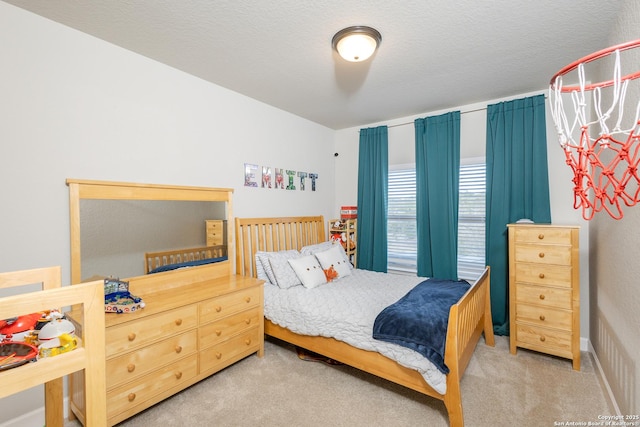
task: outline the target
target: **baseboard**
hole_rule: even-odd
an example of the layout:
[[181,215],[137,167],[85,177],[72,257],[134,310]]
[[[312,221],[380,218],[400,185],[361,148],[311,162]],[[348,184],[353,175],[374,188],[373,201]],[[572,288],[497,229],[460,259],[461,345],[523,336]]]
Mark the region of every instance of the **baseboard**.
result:
[[616,414],[622,416],[622,414],[607,380],[594,348],[592,347],[591,342],[587,340],[588,351],[592,356],[595,362],[595,366],[597,373],[597,375],[605,392],[605,396],[613,408]]
[[[45,426],[45,410],[44,406],[41,407],[17,417],[2,423],[0,423],[0,427],[41,427]],[[65,397],[63,401],[64,403],[64,415],[65,421],[68,417],[68,413],[67,411],[68,405],[68,398]]]

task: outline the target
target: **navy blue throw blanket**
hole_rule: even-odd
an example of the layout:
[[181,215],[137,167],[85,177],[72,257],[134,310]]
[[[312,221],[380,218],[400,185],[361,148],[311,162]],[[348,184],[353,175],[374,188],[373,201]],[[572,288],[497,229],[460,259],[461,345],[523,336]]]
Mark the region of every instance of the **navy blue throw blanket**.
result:
[[169,271],[181,268],[197,266],[215,263],[227,260],[227,255],[222,257],[214,258],[210,258],[186,262],[161,266],[150,271],[148,274],[152,274],[162,272]]
[[373,329],[373,338],[407,347],[423,355],[436,365],[441,372],[448,375],[449,369],[444,362],[445,344],[450,306],[457,303],[470,287],[469,282],[462,280],[457,281],[449,280],[427,279],[416,286],[398,301],[384,309],[376,318]]

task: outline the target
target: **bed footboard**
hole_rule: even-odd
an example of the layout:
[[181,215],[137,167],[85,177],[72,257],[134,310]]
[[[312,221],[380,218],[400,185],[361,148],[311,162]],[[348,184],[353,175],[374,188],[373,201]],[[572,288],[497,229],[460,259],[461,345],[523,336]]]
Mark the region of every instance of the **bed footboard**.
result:
[[227,256],[227,245],[212,246],[184,249],[156,252],[151,252],[145,253],[145,275],[157,268],[169,265],[185,263],[187,262]]
[[450,310],[445,351],[445,363],[450,369],[447,379],[447,390],[444,400],[449,416],[451,426],[464,426],[460,386],[460,380],[470,360],[481,335],[484,331],[486,345],[495,346],[490,303],[490,269],[488,265],[481,276],[460,300]]

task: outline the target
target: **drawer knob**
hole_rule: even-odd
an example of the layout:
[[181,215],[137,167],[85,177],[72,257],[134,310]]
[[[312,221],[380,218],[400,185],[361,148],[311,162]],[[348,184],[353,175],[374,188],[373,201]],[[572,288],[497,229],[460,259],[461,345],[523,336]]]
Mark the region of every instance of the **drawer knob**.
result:
[[540,279],[544,279],[545,278],[545,274],[544,273],[540,273],[539,276]]
[[136,334],[132,332],[128,335],[128,339],[130,342],[135,340],[136,336]]
[[216,330],[215,332],[216,336],[220,336],[222,332],[221,330]]
[[220,311],[221,313],[222,308],[221,306],[217,306],[216,308],[215,306],[215,311],[219,313]]
[[546,338],[543,336],[541,336],[540,339],[541,342],[545,342]]
[[544,258],[545,255],[544,252],[540,252],[538,256],[541,258]]
[[127,367],[127,371],[130,373],[134,371],[135,369],[135,364],[129,364]]
[[545,299],[545,295],[544,294],[540,294],[539,297],[540,300],[544,300]]
[[247,318],[245,321],[245,322],[248,326],[251,322],[251,318]]
[[250,345],[252,341],[251,340],[250,338],[249,338],[245,340],[245,344],[248,346]]
[[179,326],[181,325],[183,321],[181,320],[183,319],[176,319],[175,322],[176,325]]
[[128,400],[129,402],[133,402],[135,400],[136,396],[136,394],[134,393],[130,393],[128,396]]
[[181,353],[182,349],[183,348],[179,345],[178,344],[175,348],[175,352],[177,353]]
[[175,373],[175,378],[179,380],[182,376],[182,372],[179,372]]
[[545,320],[545,316],[544,315],[540,315],[539,318],[542,322],[543,321]]
[[544,240],[544,235],[545,234],[541,233],[538,235],[538,239],[542,240],[543,238]]
[[215,354],[216,359],[221,359],[222,355],[222,354],[218,352],[218,353]]
[[249,296],[248,295],[245,299],[246,302],[249,303],[251,302],[251,297]]

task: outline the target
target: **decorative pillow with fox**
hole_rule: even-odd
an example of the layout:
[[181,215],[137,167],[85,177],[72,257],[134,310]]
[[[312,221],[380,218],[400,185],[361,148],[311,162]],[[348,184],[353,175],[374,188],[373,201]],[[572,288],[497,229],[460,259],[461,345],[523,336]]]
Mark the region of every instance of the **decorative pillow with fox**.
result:
[[330,249],[321,252],[317,252],[315,255],[325,273],[328,282],[334,281],[340,278],[351,274],[351,267],[349,262],[344,257],[341,248],[336,245]]

